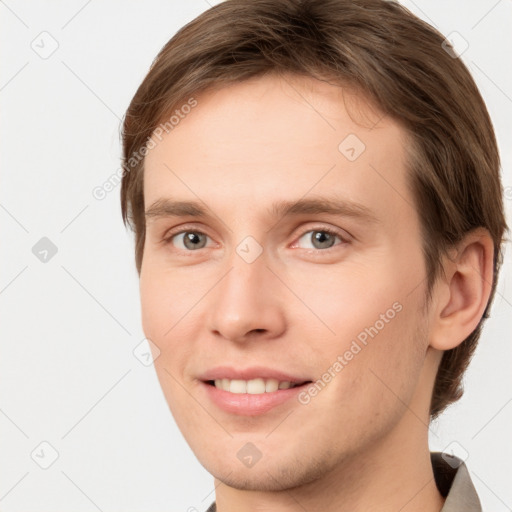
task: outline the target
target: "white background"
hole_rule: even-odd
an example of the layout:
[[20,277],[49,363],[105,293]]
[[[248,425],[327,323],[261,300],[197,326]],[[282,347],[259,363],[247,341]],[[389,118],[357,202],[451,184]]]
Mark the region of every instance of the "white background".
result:
[[[120,215],[119,186],[100,202],[91,193],[120,168],[119,121],[158,51],[179,28],[209,7],[207,1],[25,1],[7,0],[0,2],[2,63],[0,76],[2,180],[0,190],[1,251],[0,300],[2,311],[0,358],[0,511],[167,511],[205,510],[213,499],[213,478],[199,465],[174,423],[151,365],[146,368],[132,353],[144,337],[141,327],[137,276],[134,263],[132,235],[125,230]],[[442,450],[453,442],[454,453],[465,457],[485,509],[497,512],[512,509],[512,432],[511,339],[512,326],[511,257],[507,255],[492,313],[467,376],[465,397],[432,425],[431,449]],[[485,99],[494,122],[501,151],[508,220],[511,224],[512,180],[512,80],[510,54],[512,46],[512,1],[414,0],[403,4],[446,34],[457,31],[470,45],[463,55]],[[40,262],[31,249],[42,237],[48,237],[59,250],[47,263]],[[46,470],[36,464],[50,461],[52,449],[42,443],[46,441],[59,453],[56,461]],[[44,60],[35,50],[45,52],[58,44],[56,51]]]

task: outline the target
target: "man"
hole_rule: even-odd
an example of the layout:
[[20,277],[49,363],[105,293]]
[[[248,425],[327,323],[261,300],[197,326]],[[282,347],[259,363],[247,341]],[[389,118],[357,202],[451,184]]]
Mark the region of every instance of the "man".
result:
[[497,148],[489,116],[470,74],[441,35],[397,4],[379,0],[229,0],[210,9],[179,31],[161,51],[132,101],[123,124],[122,216],[135,231],[144,333],[161,353],[154,365],[175,421],[200,462],[215,477],[216,497],[209,511],[290,510],[468,511],[482,509],[463,462],[428,450],[428,422],[461,396],[461,378],[473,352],[495,290],[505,228]]

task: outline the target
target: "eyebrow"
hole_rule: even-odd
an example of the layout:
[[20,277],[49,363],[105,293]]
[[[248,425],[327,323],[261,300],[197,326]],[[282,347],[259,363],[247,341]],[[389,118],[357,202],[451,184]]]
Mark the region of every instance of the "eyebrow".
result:
[[[306,199],[304,198],[294,201],[283,200],[273,203],[267,212],[270,217],[277,218],[289,215],[294,216],[305,214],[328,214],[353,218],[372,223],[378,223],[379,220],[373,211],[361,204],[337,198],[316,196]],[[200,202],[196,201],[177,201],[166,198],[161,198],[153,202],[150,207],[146,210],[145,215],[146,219],[151,218],[161,218],[186,216],[195,217],[209,217],[208,209]]]

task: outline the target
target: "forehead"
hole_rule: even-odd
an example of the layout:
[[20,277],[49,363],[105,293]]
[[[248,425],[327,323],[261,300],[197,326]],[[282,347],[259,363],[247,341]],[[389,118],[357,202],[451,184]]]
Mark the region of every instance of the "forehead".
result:
[[301,198],[311,193],[316,196],[332,192],[372,209],[380,216],[393,216],[411,209],[412,202],[407,184],[404,146],[406,142],[405,131],[391,118],[382,114],[377,108],[353,91],[310,78],[286,76],[280,77],[270,75],[252,79],[194,96],[197,105],[183,114],[171,130],[153,138],[155,145],[145,158],[144,194],[146,207],[163,197],[187,200],[207,199],[208,206],[222,208],[228,201],[231,207],[243,211],[249,203],[253,209],[266,209],[276,201]]

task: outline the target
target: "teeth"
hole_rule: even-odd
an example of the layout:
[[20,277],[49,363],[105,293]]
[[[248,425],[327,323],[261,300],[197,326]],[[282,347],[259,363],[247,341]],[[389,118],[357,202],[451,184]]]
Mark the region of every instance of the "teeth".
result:
[[247,393],[247,384],[245,381],[241,380],[231,380],[230,382],[229,391],[232,393]]
[[[256,379],[250,380],[246,382],[244,381],[238,381],[240,382],[244,385],[246,385],[246,392],[250,394],[260,394],[265,392],[265,382],[262,378],[258,378]],[[244,389],[241,386],[240,389]]]
[[267,379],[265,385],[265,392],[273,392],[278,390],[279,382],[277,379]]
[[216,379],[214,382],[215,387],[232,393],[239,394],[245,393],[252,394],[259,394],[277,391],[278,389],[282,390],[291,388],[296,386],[298,384],[293,384],[289,381],[279,381],[275,379],[267,379],[259,378],[248,380],[249,381],[244,380],[234,379],[232,380],[223,378],[225,379]]

